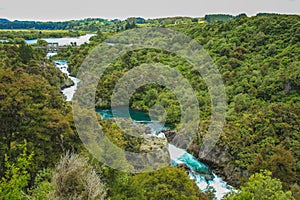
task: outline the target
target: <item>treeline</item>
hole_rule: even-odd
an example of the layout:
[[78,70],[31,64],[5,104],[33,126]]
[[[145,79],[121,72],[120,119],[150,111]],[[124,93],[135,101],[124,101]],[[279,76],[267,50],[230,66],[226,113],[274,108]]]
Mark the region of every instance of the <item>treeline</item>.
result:
[[229,21],[235,18],[233,15],[223,14],[212,14],[208,15],[205,15],[204,20],[206,20],[208,22],[215,22],[213,21],[225,22]]
[[105,24],[109,23],[109,21],[104,19],[98,18],[94,19],[75,20],[60,22],[48,22],[28,21],[17,21],[19,20],[11,21],[3,19],[0,21],[0,25],[1,29],[27,29],[48,30],[79,30],[92,31],[96,31],[98,27],[95,27],[96,22],[100,24]]
[[[207,14],[204,18],[178,17],[174,17],[151,19],[146,19],[139,17],[131,17],[124,20],[116,19],[110,20],[99,18],[89,18],[81,20],[75,20],[59,22],[50,22],[28,21],[21,21],[17,20],[13,21],[10,21],[6,19],[0,19],[0,29],[25,29],[48,30],[59,30],[82,31],[95,32],[99,30],[103,32],[116,32],[138,27],[164,27],[177,25],[184,24],[203,23],[204,21],[211,22],[226,22],[238,18],[243,17],[247,17],[247,15],[243,13],[236,16],[231,15],[227,14]],[[258,13],[257,16],[275,16],[279,14],[273,13]]]
[[175,24],[185,24],[196,23],[201,20],[200,18],[178,17],[154,19],[146,19],[139,17],[133,17],[123,20],[118,19],[110,20],[98,18],[89,18],[82,20],[74,20],[62,22],[49,22],[27,21],[22,21],[14,20],[16,21],[11,21],[4,19],[0,19],[0,29],[25,29],[48,30],[64,30],[77,31],[82,30],[80,31],[97,32],[99,29],[103,32],[116,32],[126,30],[131,28],[135,28],[138,26],[165,26]]
[[[234,19],[242,17],[246,17],[248,16],[244,13],[242,13],[236,16],[231,15],[227,14],[211,14],[205,15],[204,20],[208,22],[227,22],[233,19]],[[259,13],[255,16],[277,16],[281,14],[273,13]]]
[[0,30],[0,40],[8,40],[8,42],[13,40],[14,39],[20,38],[22,39],[29,40],[41,38],[53,38],[72,37],[77,37],[85,34],[85,32],[83,31],[62,30],[17,30]]
[[[103,31],[108,31],[115,26],[118,26],[120,22],[123,24],[131,20],[110,20],[98,18],[86,18],[88,19],[80,20],[75,20],[60,22],[52,22],[26,21],[22,21],[14,20],[16,21],[11,21],[4,19],[0,20],[0,29],[26,29],[47,30],[68,30],[77,31],[79,30],[93,32],[97,31],[100,27]],[[137,24],[138,23],[144,23],[145,20],[142,18],[135,18]]]
[[[208,22],[227,22],[233,19],[235,19],[243,17],[247,17],[248,16],[244,13],[240,14],[236,16],[231,15],[227,14],[215,14],[205,15],[204,20]],[[268,16],[272,16],[272,14],[264,13],[266,14],[262,13],[258,13],[260,14],[257,14],[257,16],[261,16],[265,15]]]

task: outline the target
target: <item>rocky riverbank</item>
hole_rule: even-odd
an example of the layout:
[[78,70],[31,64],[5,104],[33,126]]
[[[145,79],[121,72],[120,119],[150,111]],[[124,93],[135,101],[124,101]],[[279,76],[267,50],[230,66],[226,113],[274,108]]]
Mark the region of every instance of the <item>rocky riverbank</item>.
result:
[[[248,177],[249,176],[246,170],[243,170],[239,168],[234,166],[231,161],[232,161],[232,159],[227,150],[225,147],[222,147],[216,146],[204,159],[199,157],[200,150],[200,146],[194,142],[189,146],[187,150],[188,152],[197,158],[200,162],[204,163],[209,166],[213,173],[217,174],[222,177],[222,179],[229,183],[230,185],[234,186],[238,186],[241,180]],[[163,131],[168,141],[168,142],[173,141],[177,133],[176,131],[172,130],[165,130],[167,131]],[[187,167],[185,166],[179,165],[181,166],[178,167],[185,168]]]
[[64,81],[64,82],[61,86],[61,90],[63,90],[70,87],[74,86],[75,84],[68,76]]

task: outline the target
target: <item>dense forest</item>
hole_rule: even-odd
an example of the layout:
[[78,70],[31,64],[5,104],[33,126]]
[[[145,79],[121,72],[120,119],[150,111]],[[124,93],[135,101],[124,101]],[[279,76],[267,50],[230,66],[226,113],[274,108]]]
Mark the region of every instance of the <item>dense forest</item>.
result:
[[110,20],[98,18],[89,18],[82,20],[74,20],[63,22],[47,22],[25,21],[20,21],[16,20],[14,21],[10,21],[6,19],[0,19],[0,29],[11,29],[11,30],[15,29],[46,30],[61,30],[80,31],[95,32],[99,30],[99,29],[103,32],[116,32],[129,29],[131,28],[147,26],[155,26],[153,27],[161,26],[165,26],[181,24],[186,24],[197,23],[203,21],[203,18],[175,17],[166,18],[150,19],[146,19],[139,17],[132,17],[127,19],[123,20],[118,19]]
[[109,20],[101,19],[92,19],[78,20],[74,20],[63,22],[46,22],[26,21],[20,21],[16,20],[14,21],[10,21],[6,19],[0,19],[0,25],[1,29],[27,29],[48,30],[96,30],[100,27],[98,26],[101,25],[110,24]]
[[[236,17],[225,15],[207,15],[204,20],[189,18],[171,18],[148,20],[136,18],[123,21],[89,20],[100,22],[94,24],[95,28],[78,28],[67,25],[51,29],[79,30],[96,31],[97,35],[91,38],[90,44],[84,44],[78,48],[69,47],[62,50],[53,59],[68,59],[71,74],[76,76],[85,58],[97,45],[116,33],[129,29],[143,27],[167,27],[185,34],[194,39],[207,50],[221,74],[225,85],[228,107],[225,126],[221,137],[213,151],[205,158],[201,159],[237,189],[223,198],[227,199],[300,199],[300,115],[300,15],[261,14],[254,17],[248,17],[242,14]],[[45,59],[46,52],[23,43],[18,44],[0,44],[0,106],[1,132],[0,199],[7,199],[179,199],[214,199],[213,191],[200,192],[194,181],[190,180],[183,168],[169,167],[149,173],[141,174],[133,174],[117,171],[98,162],[84,149],[77,134],[72,117],[72,108],[70,103],[65,101],[60,91],[68,82],[67,78],[58,71],[50,60]],[[180,72],[189,82],[195,91],[200,106],[201,136],[207,134],[210,121],[211,107],[210,95],[204,80],[199,74],[192,71],[189,63],[182,58],[169,52],[155,49],[144,49],[130,52],[114,61],[101,78],[96,91],[96,108],[106,108],[110,106],[110,100],[115,84],[131,69],[146,63],[161,63],[170,66]],[[175,127],[175,131],[180,131],[180,105],[171,90],[161,86],[152,84],[138,89],[129,100],[131,108],[147,112],[159,101],[163,105],[167,114],[167,122]],[[108,120],[102,120],[99,115],[99,122],[114,143],[125,149],[138,150],[141,142],[129,137]],[[199,158],[202,138],[195,138],[188,151]],[[17,37],[27,37],[13,31]],[[1,28],[3,23],[13,23],[1,19]],[[81,24],[85,21],[71,21]],[[104,28],[100,23],[106,24]]]
[[[1,67],[0,71],[1,105],[0,120],[1,136],[0,199],[147,199],[151,198],[160,199],[170,198],[175,199],[197,199],[201,196],[207,198],[205,194],[200,192],[194,181],[189,179],[184,169],[170,167],[148,174],[140,174],[136,175],[115,170],[104,165],[95,160],[84,148],[76,132],[72,117],[72,108],[70,103],[65,101],[65,97],[59,92],[68,82],[67,77],[58,70],[51,61],[45,58],[46,54],[44,50],[35,48],[24,43],[18,44],[0,44],[1,55],[0,59]],[[113,124],[102,120],[102,125],[111,135],[112,140],[124,148],[137,149],[137,143],[132,141],[121,130],[116,128]],[[94,38],[95,41],[102,40],[98,38]]]

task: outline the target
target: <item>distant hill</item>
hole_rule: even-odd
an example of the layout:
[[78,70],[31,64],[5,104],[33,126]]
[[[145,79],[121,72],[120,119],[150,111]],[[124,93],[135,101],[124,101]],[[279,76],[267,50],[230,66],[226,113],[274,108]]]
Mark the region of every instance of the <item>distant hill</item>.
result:
[[139,17],[131,17],[125,20],[116,19],[112,20],[98,18],[91,18],[79,20],[74,20],[58,22],[54,22],[50,21],[46,22],[34,21],[23,21],[17,20],[11,21],[3,19],[0,23],[0,29],[25,29],[48,30],[70,30],[74,31],[78,30],[94,32],[98,31],[99,29],[103,32],[116,32],[124,30],[131,28],[135,28],[137,24],[138,25],[147,26],[147,25],[154,26],[165,26],[177,24],[184,24],[197,23],[199,20],[199,18],[179,17],[164,18],[154,19],[146,19]]
[[60,22],[52,22],[26,21],[22,21],[18,20],[10,21],[6,19],[0,19],[0,29],[28,29],[49,30],[80,30],[97,31],[99,26],[111,23],[107,20],[98,18],[97,19],[93,19],[75,20]]
[[0,18],[0,22],[11,22],[9,20],[4,18]]
[[212,22],[217,21],[226,22],[232,20],[230,19],[234,19],[234,16],[226,14],[212,14],[208,15],[205,15],[204,19],[208,22]]
[[242,13],[236,16],[231,15],[227,14],[211,14],[205,15],[204,20],[208,22],[227,22],[233,19],[244,17],[246,17],[248,16],[244,13]]

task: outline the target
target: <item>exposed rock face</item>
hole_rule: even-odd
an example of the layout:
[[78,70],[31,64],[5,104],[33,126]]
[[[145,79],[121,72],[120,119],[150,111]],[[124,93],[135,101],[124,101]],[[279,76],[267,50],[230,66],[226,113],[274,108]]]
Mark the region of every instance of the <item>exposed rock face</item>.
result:
[[165,131],[161,131],[165,134],[165,138],[166,137],[168,142],[170,142],[174,139],[176,135],[176,131],[172,130],[163,130]]
[[190,170],[190,169],[186,164],[182,163],[177,165],[176,166],[176,167],[184,169],[186,171]]
[[[206,157],[202,160],[206,160],[210,162],[214,163],[218,165],[223,165],[221,164],[226,163],[230,161],[230,156],[227,152],[226,149],[218,147],[215,147],[210,153],[206,155]],[[202,152],[198,152],[198,158],[200,157],[200,153]]]
[[[227,147],[221,147],[217,145],[205,158],[200,158],[200,146],[194,142],[188,146],[190,147],[186,150],[193,155],[200,161],[208,165],[211,169],[214,172],[220,176],[231,185],[236,186],[241,182],[239,181],[243,178],[247,178],[249,176],[246,170],[243,170],[239,168],[234,166],[232,163],[233,158],[231,157],[226,148]],[[168,141],[172,141],[176,136],[177,132],[173,130],[167,130],[169,131],[164,131],[164,133]],[[210,176],[206,178],[209,180]]]
[[[166,139],[167,138],[159,138],[155,136],[151,135],[151,130],[149,130],[149,127],[143,126],[144,127],[143,134],[140,135],[143,139],[142,143],[140,145],[140,159],[145,163],[149,163],[153,169],[159,169],[168,165],[169,166],[170,164],[170,160],[168,150],[168,143]],[[140,128],[140,126],[137,127]]]
[[200,148],[199,145],[197,145],[194,141],[188,146],[190,147],[186,150],[195,157],[198,158],[199,152],[200,152]]
[[144,152],[157,151],[155,150],[163,149],[167,147],[167,140],[164,138],[160,138],[153,136],[147,135],[143,135],[143,138],[144,140],[141,145],[140,148],[141,151]]
[[[184,169],[187,173],[190,173],[187,171],[192,171],[190,168],[190,167],[183,163],[176,165],[177,169],[178,168]],[[213,175],[211,174],[205,174],[201,173],[201,175],[205,177],[206,181],[213,180]]]
[[108,119],[113,123],[118,125],[121,129],[126,138],[132,142],[134,141],[133,145],[135,145],[136,149],[126,151],[126,161],[128,161],[130,165],[132,165],[137,172],[142,172],[143,170],[148,171],[159,169],[163,167],[170,166],[170,157],[168,149],[168,143],[166,138],[160,138],[155,136],[151,134],[151,129],[144,124],[138,124],[134,123],[131,119],[123,118],[118,118],[114,119]]
[[[237,186],[240,184],[240,180],[248,177],[248,175],[247,171],[234,166],[232,160],[233,162],[233,159],[228,152],[228,150],[224,147],[216,146],[205,158],[199,159],[199,156],[197,158],[201,161],[209,165],[212,170],[219,175],[232,186]],[[198,156],[201,153],[199,152],[198,152]]]
[[61,90],[62,90],[69,87],[73,86],[75,83],[69,78],[67,78],[67,80],[66,78],[64,82],[61,86]]
[[192,139],[187,130],[183,129],[179,131],[171,130],[169,130],[163,131],[169,143],[171,143],[177,147],[183,149],[188,149],[190,145]]

